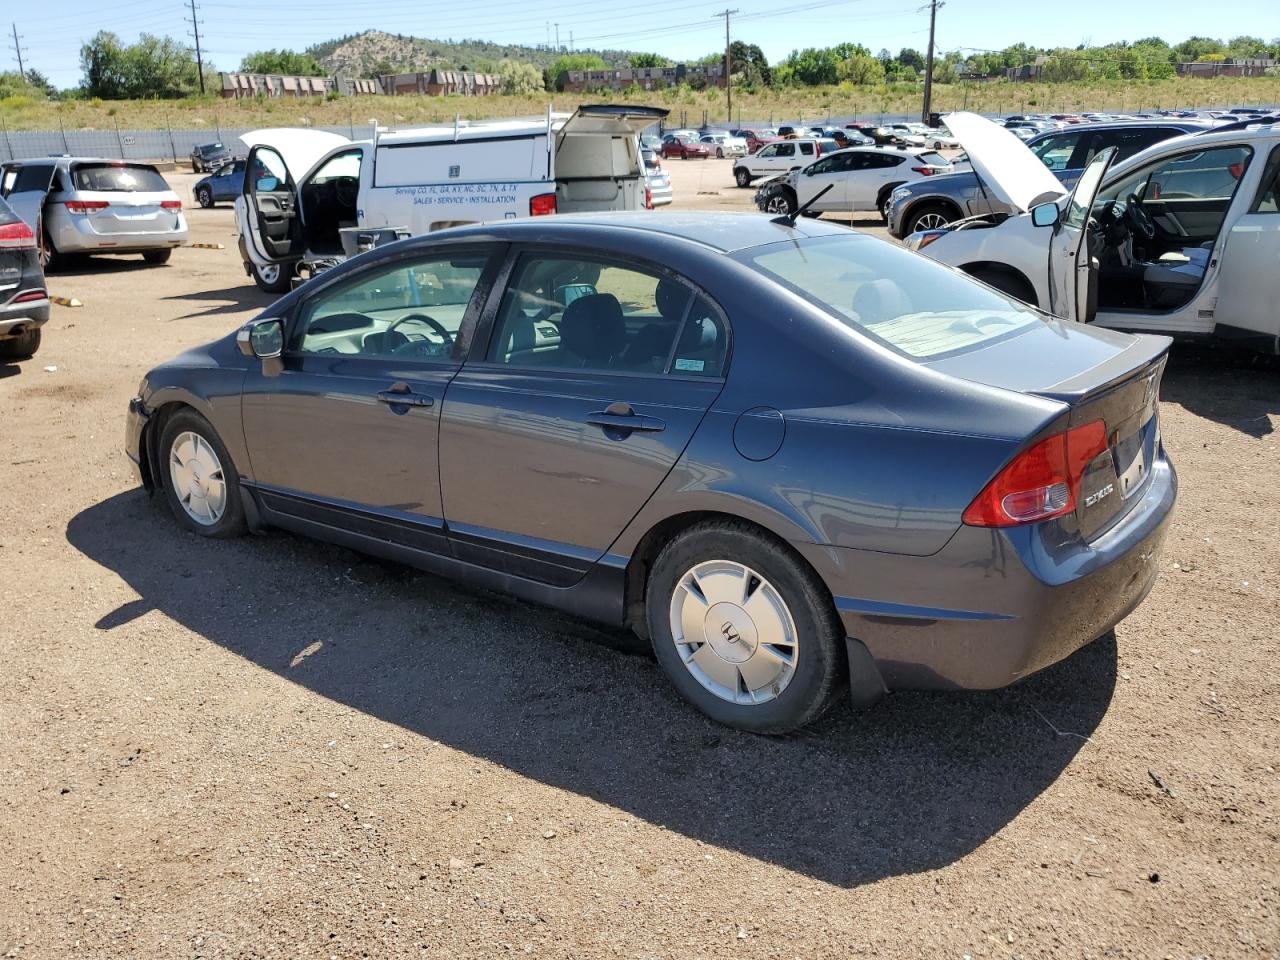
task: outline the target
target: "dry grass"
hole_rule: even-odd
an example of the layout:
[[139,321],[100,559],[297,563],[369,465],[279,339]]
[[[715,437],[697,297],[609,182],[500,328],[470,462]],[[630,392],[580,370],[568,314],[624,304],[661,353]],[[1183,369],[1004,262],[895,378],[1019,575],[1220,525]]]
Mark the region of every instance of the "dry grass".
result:
[[[385,124],[400,126],[450,120],[457,114],[465,120],[543,114],[550,99],[556,110],[570,110],[581,103],[605,100],[660,105],[672,110],[672,121],[686,126],[726,121],[724,91],[670,90],[645,93],[482,98],[414,96],[292,100],[229,101],[211,98],[176,101],[92,101],[37,102],[21,96],[0,100],[0,119],[9,130],[57,129],[60,123],[68,130],[113,129],[207,128],[304,125],[364,127],[372,117]],[[963,108],[990,113],[1061,112],[1090,109],[1134,112],[1143,109],[1280,103],[1280,78],[1219,78],[1059,84],[1026,84],[998,83],[936,86],[934,106],[942,112]],[[920,110],[921,94],[915,86],[868,88],[847,86],[734,93],[734,120],[778,123],[850,116],[875,117],[881,114],[913,114]]]

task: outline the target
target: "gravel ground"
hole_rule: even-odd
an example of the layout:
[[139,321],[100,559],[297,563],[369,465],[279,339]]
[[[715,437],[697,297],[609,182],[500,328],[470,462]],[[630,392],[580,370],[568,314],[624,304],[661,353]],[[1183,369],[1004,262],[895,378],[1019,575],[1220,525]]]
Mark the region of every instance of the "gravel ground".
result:
[[[1148,601],[1110,636],[1013,689],[985,694],[897,694],[861,717],[842,710],[800,736],[770,741],[716,727],[680,703],[634,639],[282,533],[214,543],[185,534],[134,483],[121,448],[126,403],[144,370],[181,349],[227,332],[267,303],[240,272],[229,208],[190,211],[193,240],[225,242],[225,251],[179,250],[163,269],[121,257],[50,279],[52,289],[86,304],[56,311],[36,360],[0,367],[5,441],[0,462],[3,693],[0,708],[0,957],[628,957],[1275,957],[1280,949],[1277,630],[1277,369],[1205,351],[1178,350],[1165,377],[1163,428],[1183,486],[1159,581]],[[751,193],[731,187],[728,162],[671,162],[680,208],[747,206]],[[184,197],[195,178],[170,176]]]

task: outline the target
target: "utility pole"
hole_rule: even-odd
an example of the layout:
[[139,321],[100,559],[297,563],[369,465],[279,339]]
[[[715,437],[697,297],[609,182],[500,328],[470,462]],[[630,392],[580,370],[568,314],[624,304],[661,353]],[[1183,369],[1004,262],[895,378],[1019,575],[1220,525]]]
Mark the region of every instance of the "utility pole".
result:
[[574,33],[571,29],[570,34],[569,49],[571,54],[574,50]]
[[197,17],[197,8],[195,0],[190,0],[191,16],[189,22],[191,23],[197,61],[199,84],[201,96],[205,94],[205,84],[200,39],[199,26],[200,22]]
[[23,48],[21,45],[21,38],[17,32],[16,25],[16,21],[12,25],[12,35],[13,37],[12,46],[16,55],[20,74],[25,80],[26,74],[23,57]]
[[555,34],[556,52],[560,53],[559,25],[558,22],[554,24],[555,28]]
[[930,17],[929,38],[926,56],[926,60],[922,112],[922,122],[928,124],[931,112],[932,80],[934,57],[936,16],[938,8],[944,5],[940,0],[929,0]]
[[725,11],[715,14],[713,18],[723,17],[725,21],[725,34],[726,38],[724,62],[724,74],[726,95],[727,117],[728,122],[732,124],[731,82],[730,25],[731,16],[739,12],[739,9],[726,9]]

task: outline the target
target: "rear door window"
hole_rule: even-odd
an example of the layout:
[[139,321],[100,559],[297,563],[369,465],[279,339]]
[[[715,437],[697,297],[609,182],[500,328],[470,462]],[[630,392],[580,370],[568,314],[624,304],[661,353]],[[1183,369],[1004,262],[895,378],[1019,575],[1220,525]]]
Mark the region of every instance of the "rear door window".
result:
[[815,152],[815,144],[812,142],[807,142],[803,141],[798,144],[800,151],[800,153],[806,156],[813,156]]
[[73,189],[94,192],[167,192],[170,187],[155,168],[143,165],[109,164],[79,164],[72,171]]
[[1082,135],[1080,132],[1054,135],[1043,140],[1032,147],[1033,153],[1051,170],[1063,170],[1068,168],[1070,161]]

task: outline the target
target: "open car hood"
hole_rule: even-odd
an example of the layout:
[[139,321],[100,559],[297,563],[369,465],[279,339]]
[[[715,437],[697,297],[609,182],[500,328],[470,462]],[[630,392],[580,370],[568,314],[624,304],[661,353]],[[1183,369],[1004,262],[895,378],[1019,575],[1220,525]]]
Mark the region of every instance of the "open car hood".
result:
[[1069,192],[1057,178],[1016,135],[991,121],[972,113],[958,112],[945,116],[944,123],[966,152],[973,169],[987,188],[999,199],[1019,212],[1025,212],[1039,200],[1056,198]]
[[341,135],[320,130],[299,128],[269,128],[253,131],[240,135],[239,139],[249,148],[261,145],[272,147],[278,152],[296,181],[314,166],[322,156],[335,148],[352,142],[347,138]]
[[665,108],[619,104],[582,105],[557,130],[557,137],[580,134],[603,134],[615,136],[638,135],[648,128],[665,119],[670,112]]

